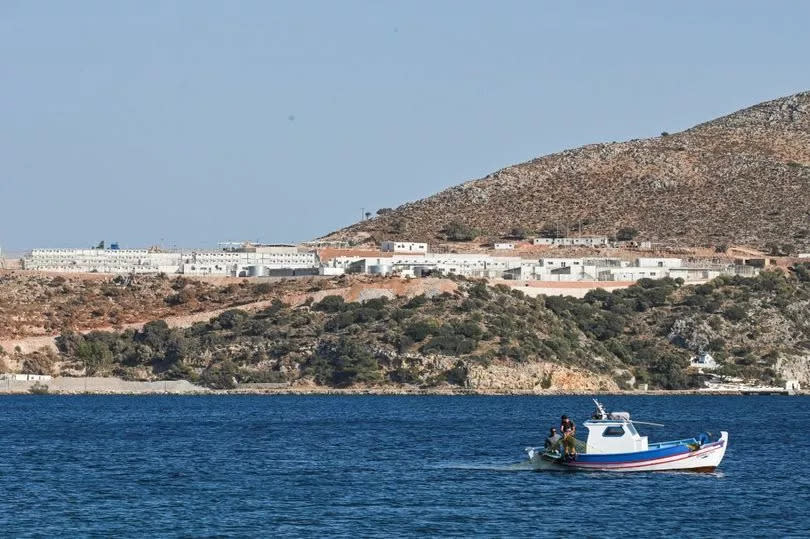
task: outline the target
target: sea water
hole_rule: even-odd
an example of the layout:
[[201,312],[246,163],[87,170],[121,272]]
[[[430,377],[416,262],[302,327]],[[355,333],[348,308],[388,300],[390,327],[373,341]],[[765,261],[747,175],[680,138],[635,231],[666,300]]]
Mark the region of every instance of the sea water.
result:
[[371,396],[0,396],[2,435],[0,510],[0,533],[4,536],[266,536],[277,535],[338,536],[636,536],[808,536],[810,532],[810,398],[801,397],[610,396],[603,399],[608,409],[629,411],[635,419],[665,423],[663,428],[639,427],[652,440],[689,437],[703,431],[729,430],[729,448],[716,473],[608,473],[532,472],[527,465],[524,447],[541,444],[548,430],[564,412],[580,423],[593,409],[587,397]]

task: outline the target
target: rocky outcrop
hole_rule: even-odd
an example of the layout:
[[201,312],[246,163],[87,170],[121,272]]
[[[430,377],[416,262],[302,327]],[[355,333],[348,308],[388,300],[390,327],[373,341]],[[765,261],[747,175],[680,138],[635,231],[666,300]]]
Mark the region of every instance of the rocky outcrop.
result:
[[792,356],[783,356],[779,358],[776,364],[776,368],[782,379],[787,381],[792,380],[797,380],[804,389],[810,387],[810,355],[796,355]]
[[520,391],[534,392],[551,391],[573,392],[602,391],[617,391],[620,387],[611,378],[588,371],[572,369],[557,364],[541,362],[523,364],[511,362],[498,362],[486,366],[482,365],[474,365],[469,368],[467,387],[477,391],[487,392]]

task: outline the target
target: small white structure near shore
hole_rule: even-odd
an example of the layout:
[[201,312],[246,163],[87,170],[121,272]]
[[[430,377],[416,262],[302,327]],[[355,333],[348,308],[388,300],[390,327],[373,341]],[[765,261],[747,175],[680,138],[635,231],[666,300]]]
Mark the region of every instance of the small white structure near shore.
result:
[[48,381],[52,380],[52,376],[48,375],[9,373],[0,374],[0,380],[5,380],[15,382],[26,381],[30,381],[39,382]]
[[692,357],[690,361],[690,367],[694,367],[703,370],[716,370],[719,366],[713,356],[707,352],[702,352],[697,355]]

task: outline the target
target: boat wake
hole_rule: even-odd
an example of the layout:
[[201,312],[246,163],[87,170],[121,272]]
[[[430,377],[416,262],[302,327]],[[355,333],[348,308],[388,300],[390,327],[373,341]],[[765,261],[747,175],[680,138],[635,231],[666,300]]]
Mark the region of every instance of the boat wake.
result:
[[485,471],[508,472],[535,471],[529,459],[524,461],[512,464],[493,464],[453,463],[449,463],[437,465],[436,468],[452,470],[472,470]]

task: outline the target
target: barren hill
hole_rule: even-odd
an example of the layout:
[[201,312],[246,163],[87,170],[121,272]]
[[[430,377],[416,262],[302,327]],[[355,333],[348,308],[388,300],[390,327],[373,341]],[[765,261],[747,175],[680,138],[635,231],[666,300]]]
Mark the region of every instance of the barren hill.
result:
[[612,235],[625,226],[637,229],[639,238],[681,246],[735,244],[762,246],[773,244],[803,247],[810,245],[810,91],[756,105],[675,134],[627,142],[594,144],[545,156],[503,169],[478,180],[468,182],[333,233],[328,238],[352,239],[398,237],[431,242],[442,237],[442,229],[453,221],[475,228],[482,236],[499,237],[518,227],[534,233],[545,227],[566,228],[576,233]]

